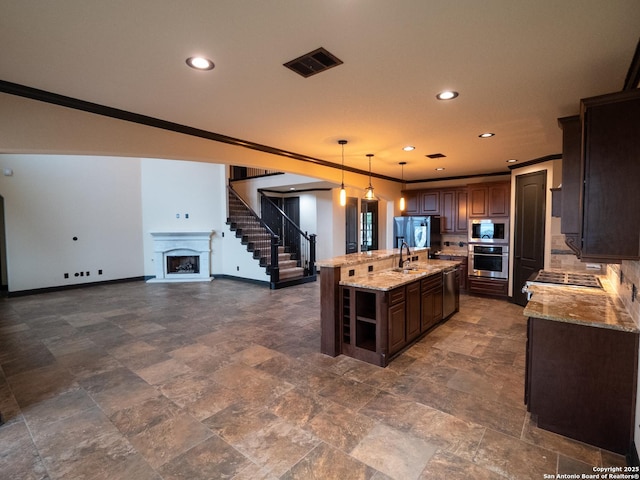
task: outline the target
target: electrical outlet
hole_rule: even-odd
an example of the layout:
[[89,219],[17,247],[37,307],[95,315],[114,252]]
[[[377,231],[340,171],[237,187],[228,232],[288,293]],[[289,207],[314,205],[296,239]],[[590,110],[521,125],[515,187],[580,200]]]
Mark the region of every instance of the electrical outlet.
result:
[[67,279],[69,278],[69,273],[64,273],[64,278]]

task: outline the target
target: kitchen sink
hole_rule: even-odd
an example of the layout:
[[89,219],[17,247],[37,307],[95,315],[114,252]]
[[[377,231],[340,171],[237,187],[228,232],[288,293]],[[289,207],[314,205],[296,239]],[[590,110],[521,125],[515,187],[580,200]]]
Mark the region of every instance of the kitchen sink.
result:
[[405,274],[420,274],[424,272],[424,270],[419,270],[415,268],[401,268],[397,267],[392,269],[394,270],[392,271]]

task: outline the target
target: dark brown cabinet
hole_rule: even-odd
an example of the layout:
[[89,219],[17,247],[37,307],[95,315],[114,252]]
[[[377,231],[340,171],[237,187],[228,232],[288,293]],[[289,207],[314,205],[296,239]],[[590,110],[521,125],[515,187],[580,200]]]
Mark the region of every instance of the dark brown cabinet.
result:
[[441,233],[466,234],[468,229],[467,200],[467,187],[455,188],[423,190],[409,190],[403,191],[406,205],[403,215],[439,215],[441,218]]
[[438,273],[423,279],[418,279],[408,284],[389,291],[383,291],[347,286],[340,286],[339,316],[340,320],[339,332],[341,353],[383,367],[398,353],[416,340],[430,328],[443,319],[443,291],[442,274]]
[[583,165],[582,238],[581,257],[583,261],[610,262],[626,259],[640,260],[640,191],[638,187],[640,176],[640,90],[629,92],[602,96],[582,100],[581,112],[583,147]]
[[407,299],[406,303],[407,307],[406,316],[406,340],[411,341],[417,338],[421,333],[421,293],[420,282],[415,282],[406,286],[406,295]]
[[602,328],[535,318],[529,318],[528,323],[525,382],[525,402],[532,415],[537,417],[538,427],[624,455],[629,452],[634,433],[635,400],[637,372],[638,334],[606,328]]
[[492,182],[494,183],[473,184],[468,186],[468,217],[473,218],[509,217],[510,205],[510,182]]
[[441,233],[453,233],[457,224],[456,218],[457,214],[457,209],[455,191],[443,191],[441,195],[441,200],[442,206],[440,214],[441,216]]
[[440,201],[441,199],[441,209],[440,213],[441,219],[441,233],[466,234],[468,229],[467,224],[468,220],[467,211],[467,188],[462,189],[441,190]]
[[581,222],[579,209],[581,189],[581,126],[580,117],[578,115],[559,119],[558,123],[562,129],[563,143],[562,154],[562,174],[561,205],[561,233],[565,235],[565,243],[579,256],[581,247],[580,236]]
[[581,116],[566,117],[558,120],[563,132],[563,175],[561,221],[561,231],[565,236],[566,243],[583,262],[618,263],[622,260],[640,260],[640,207],[640,191],[637,187],[640,172],[640,89],[589,98],[581,100]]
[[420,326],[421,332],[425,332],[443,319],[443,286],[442,275],[429,277],[421,281],[421,290],[422,294],[421,309],[421,324]]
[[429,215],[440,215],[440,191],[423,191],[420,196],[421,202],[420,214]]
[[403,348],[406,342],[405,321],[406,310],[404,301],[398,304],[390,306],[388,315],[389,329],[389,352],[392,356],[394,354]]
[[508,296],[508,280],[494,279],[475,276],[468,276],[469,293],[474,293],[502,297]]
[[466,234],[468,230],[468,192],[466,188],[460,189],[455,192],[456,196],[456,200],[457,214],[455,224],[455,233],[462,233]]

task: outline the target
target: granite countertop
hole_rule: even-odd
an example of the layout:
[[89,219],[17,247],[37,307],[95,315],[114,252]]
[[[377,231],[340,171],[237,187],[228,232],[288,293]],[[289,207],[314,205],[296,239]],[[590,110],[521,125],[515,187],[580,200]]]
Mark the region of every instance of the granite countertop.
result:
[[549,285],[532,285],[527,288],[533,294],[523,312],[525,316],[557,321],[638,333],[640,330],[626,310],[607,280],[601,278],[603,289]]
[[409,270],[410,273],[405,273],[393,269],[383,270],[356,277],[350,277],[339,282],[340,285],[382,291],[389,291],[395,288],[411,283],[415,281],[441,272],[448,269],[456,268],[461,263],[456,261],[434,260],[429,260],[426,262],[412,262],[410,266],[416,270]]
[[442,251],[438,251],[433,255],[446,255],[451,256],[468,257],[468,251],[452,250],[449,251],[445,250],[440,250]]
[[[316,261],[316,265],[320,267],[334,267],[353,266],[368,263],[377,260],[389,259],[400,254],[400,249],[390,249],[386,250],[376,250],[364,252],[359,252]],[[411,251],[412,255],[421,252],[427,251],[427,248],[413,248],[412,246]]]

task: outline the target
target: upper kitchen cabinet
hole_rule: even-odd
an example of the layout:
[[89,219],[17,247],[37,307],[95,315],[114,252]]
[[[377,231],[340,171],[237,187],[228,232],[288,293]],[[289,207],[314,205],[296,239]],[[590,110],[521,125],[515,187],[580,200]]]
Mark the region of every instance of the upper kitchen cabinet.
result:
[[405,196],[406,207],[402,215],[440,215],[440,190],[406,190],[402,192]]
[[581,187],[581,128],[580,115],[557,119],[562,131],[563,138],[562,159],[562,174],[561,203],[561,233],[565,235],[565,242],[579,257],[580,251],[580,234],[581,224],[579,204]]
[[403,215],[437,215],[441,216],[441,233],[466,234],[467,230],[467,187],[450,187],[445,189],[411,190],[402,191],[405,198],[406,206]]
[[420,214],[429,215],[440,215],[440,191],[436,190],[429,190],[427,191],[423,191],[420,196],[421,208]]
[[402,192],[404,196],[405,200],[405,209],[402,215],[417,215],[420,213],[419,208],[419,192],[415,190],[413,191],[407,190]]
[[467,213],[467,188],[461,188],[459,189],[452,189],[442,190],[440,195],[441,205],[441,229],[442,233],[466,233],[468,228],[467,223],[468,218]]
[[469,218],[509,217],[510,204],[510,182],[494,182],[490,183],[474,184],[468,185],[468,214]]
[[610,263],[626,259],[640,260],[640,90],[628,91],[584,99],[581,102],[582,142],[582,195],[580,203],[582,223],[581,228],[581,261]]

